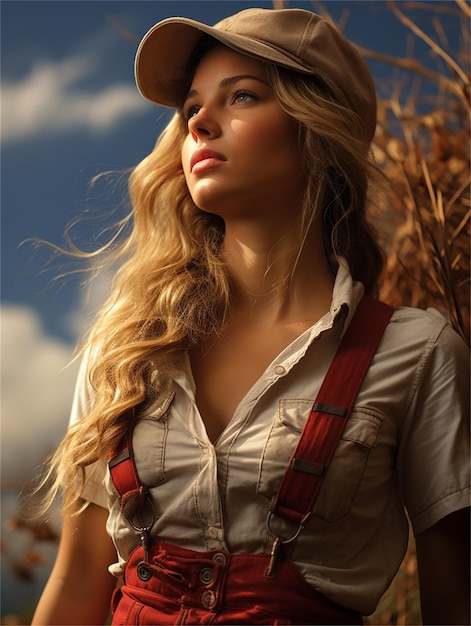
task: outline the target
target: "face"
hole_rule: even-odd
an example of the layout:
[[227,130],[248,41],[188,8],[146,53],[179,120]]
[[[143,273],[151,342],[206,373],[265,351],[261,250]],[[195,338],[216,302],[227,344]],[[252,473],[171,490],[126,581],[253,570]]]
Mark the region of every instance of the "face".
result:
[[188,126],[188,133],[182,146],[182,164],[188,188],[196,205],[203,210],[218,214],[225,218],[245,216],[264,215],[272,219],[277,212],[287,220],[293,218],[292,209],[302,198],[305,182],[302,172],[298,143],[298,128],[296,122],[283,111],[267,81],[263,63],[222,46],[217,46],[206,55],[198,66],[182,110]]

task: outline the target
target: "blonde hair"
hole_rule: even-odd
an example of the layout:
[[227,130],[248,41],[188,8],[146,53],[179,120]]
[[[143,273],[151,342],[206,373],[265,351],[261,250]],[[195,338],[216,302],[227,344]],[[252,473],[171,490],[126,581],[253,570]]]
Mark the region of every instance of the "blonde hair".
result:
[[[178,110],[159,139],[152,153],[137,166],[130,177],[129,192],[133,207],[131,232],[118,251],[121,266],[115,276],[111,294],[89,335],[85,349],[93,349],[93,359],[88,374],[92,392],[92,403],[85,418],[72,426],[52,459],[48,475],[53,478],[48,503],[61,488],[65,509],[77,504],[90,477],[87,468],[107,455],[124,435],[139,408],[159,394],[159,380],[164,380],[167,358],[179,354],[200,341],[203,335],[220,331],[231,304],[232,284],[221,255],[224,227],[223,219],[199,210],[193,202],[187,188],[180,160],[180,148],[188,130]],[[381,257],[365,217],[365,207],[370,167],[365,143],[354,138],[361,136],[361,123],[327,81],[299,75],[267,64],[267,76],[281,105],[288,114],[298,121],[302,164],[309,178],[299,231],[303,242],[315,216],[322,212],[326,256],[335,274],[339,255],[348,261],[355,279],[364,281],[367,291],[373,291],[382,265]],[[77,473],[81,473],[81,487],[77,490]]]
[[351,109],[342,92],[327,76],[308,77],[267,63],[268,78],[283,109],[299,123],[301,161],[309,182],[305,195],[301,235],[303,239],[315,216],[321,213],[325,255],[333,273],[336,273],[340,256],[346,260],[353,278],[363,283],[367,293],[375,293],[384,262],[383,255],[377,243],[375,230],[367,218],[367,205],[369,184],[379,174],[370,159],[369,145],[364,142],[365,131],[362,119]]

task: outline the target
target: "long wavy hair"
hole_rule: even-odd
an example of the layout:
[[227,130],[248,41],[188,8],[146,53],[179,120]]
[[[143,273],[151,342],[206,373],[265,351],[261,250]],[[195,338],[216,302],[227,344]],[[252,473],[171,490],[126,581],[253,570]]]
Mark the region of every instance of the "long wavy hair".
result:
[[[197,208],[188,191],[181,164],[181,146],[188,130],[178,109],[151,152],[132,172],[129,182],[131,232],[114,255],[120,259],[120,267],[115,275],[111,293],[88,336],[84,350],[93,353],[88,372],[88,381],[92,390],[92,401],[84,418],[71,427],[51,460],[47,478],[52,480],[47,503],[61,490],[65,510],[76,510],[90,476],[90,468],[112,450],[124,434],[140,408],[157,396],[169,361],[200,341],[205,335],[220,332],[231,305],[232,284],[221,253],[224,236],[224,221]],[[367,292],[373,293],[384,261],[366,216],[367,193],[372,170],[361,119],[349,107],[340,90],[329,82],[329,76],[308,77],[266,63],[267,77],[282,108],[298,122],[301,162],[308,180],[299,227],[299,255],[314,218],[322,216],[325,254],[334,275],[341,256],[347,261],[354,279],[363,282]]]

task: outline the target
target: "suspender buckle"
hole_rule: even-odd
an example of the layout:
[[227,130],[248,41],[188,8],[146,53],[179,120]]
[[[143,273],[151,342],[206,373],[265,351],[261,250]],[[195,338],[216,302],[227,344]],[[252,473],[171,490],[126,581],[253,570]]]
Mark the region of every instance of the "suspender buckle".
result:
[[147,488],[141,485],[139,489],[128,493],[123,496],[121,500],[121,511],[125,518],[134,530],[141,534],[148,534],[154,525],[157,518],[153,501]]
[[289,536],[287,537],[280,534],[273,528],[274,520],[275,513],[271,509],[268,514],[267,521],[267,526],[270,533],[274,537],[279,540],[284,544],[289,544],[295,541],[298,537],[304,528],[308,521],[311,516],[311,512],[308,512],[302,519],[298,525],[297,529]]

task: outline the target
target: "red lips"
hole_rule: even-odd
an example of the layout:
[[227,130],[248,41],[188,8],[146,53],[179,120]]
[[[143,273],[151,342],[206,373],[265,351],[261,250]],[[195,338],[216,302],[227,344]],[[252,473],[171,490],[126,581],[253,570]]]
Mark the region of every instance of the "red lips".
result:
[[212,160],[221,161],[226,161],[226,159],[223,155],[219,153],[214,150],[207,148],[201,148],[194,152],[191,158],[190,163],[190,170],[193,171],[194,166],[202,161],[208,161]]

